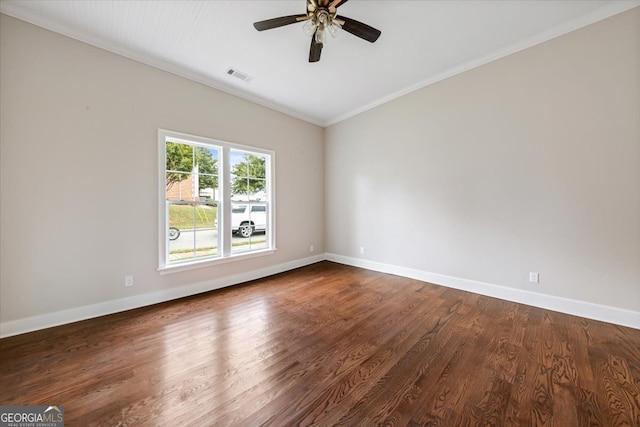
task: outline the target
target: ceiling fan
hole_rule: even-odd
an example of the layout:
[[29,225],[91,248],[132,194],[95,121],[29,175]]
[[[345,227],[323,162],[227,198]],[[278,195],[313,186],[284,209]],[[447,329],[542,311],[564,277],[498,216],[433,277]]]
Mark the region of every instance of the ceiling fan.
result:
[[349,0],[306,0],[306,14],[284,16],[257,22],[253,24],[257,31],[262,31],[300,22],[306,21],[303,27],[303,31],[306,35],[311,37],[311,44],[309,56],[309,62],[319,62],[324,41],[325,31],[327,31],[335,38],[341,29],[372,43],[376,41],[381,34],[381,31],[358,21],[342,16],[337,17],[337,8],[345,3]]

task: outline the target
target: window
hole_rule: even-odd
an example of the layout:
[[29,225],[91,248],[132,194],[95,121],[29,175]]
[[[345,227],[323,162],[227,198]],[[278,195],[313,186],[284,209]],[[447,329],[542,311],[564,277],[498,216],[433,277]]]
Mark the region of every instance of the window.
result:
[[268,253],[274,250],[273,166],[274,152],[159,129],[160,195],[160,239],[159,269],[188,268]]

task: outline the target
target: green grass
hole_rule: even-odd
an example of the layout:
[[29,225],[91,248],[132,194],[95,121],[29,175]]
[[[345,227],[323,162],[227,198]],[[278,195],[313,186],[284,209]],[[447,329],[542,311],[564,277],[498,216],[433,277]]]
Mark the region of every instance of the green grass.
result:
[[181,230],[186,229],[192,229],[213,228],[214,226],[217,215],[217,206],[195,206],[197,207],[186,205],[169,205],[169,227],[175,227]]

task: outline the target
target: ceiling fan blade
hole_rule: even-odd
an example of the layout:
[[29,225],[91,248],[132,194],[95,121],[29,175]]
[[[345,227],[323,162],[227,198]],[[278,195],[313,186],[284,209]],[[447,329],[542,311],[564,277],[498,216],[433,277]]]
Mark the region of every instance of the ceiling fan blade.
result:
[[317,43],[315,38],[315,34],[311,38],[311,45],[309,55],[309,62],[317,62],[320,60],[322,48],[323,48],[323,44],[321,43]]
[[329,7],[332,8],[337,8],[342,5],[346,3],[349,0],[333,0]]
[[368,25],[344,16],[340,16],[334,19],[342,26],[342,29],[358,37],[368,41],[372,43],[376,41],[379,37],[382,32]]
[[257,22],[253,24],[256,30],[261,31],[276,28],[287,25],[296,23],[308,19],[308,17],[305,13],[300,15],[292,15],[275,18]]

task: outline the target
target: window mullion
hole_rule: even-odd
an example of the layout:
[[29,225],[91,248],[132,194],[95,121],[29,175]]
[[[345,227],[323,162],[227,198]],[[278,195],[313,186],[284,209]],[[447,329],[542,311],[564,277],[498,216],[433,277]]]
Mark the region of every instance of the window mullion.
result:
[[191,206],[193,207],[192,228],[192,259],[195,259],[197,256],[197,237],[196,239],[197,213],[198,205],[194,202],[192,202]]
[[220,174],[221,184],[220,182],[221,196],[220,194],[221,205],[219,209],[222,213],[222,226],[219,226],[219,233],[222,239],[222,251],[223,257],[227,257],[231,255],[232,242],[231,223],[232,225],[231,214],[231,191],[230,187],[231,183],[230,176],[230,151],[229,147],[223,147],[222,154],[222,162]]

